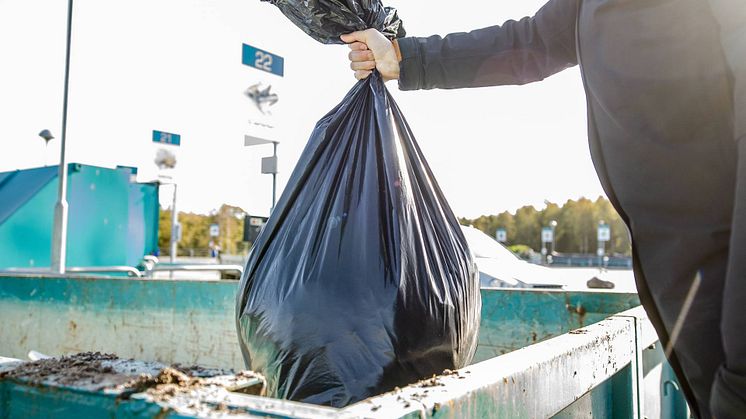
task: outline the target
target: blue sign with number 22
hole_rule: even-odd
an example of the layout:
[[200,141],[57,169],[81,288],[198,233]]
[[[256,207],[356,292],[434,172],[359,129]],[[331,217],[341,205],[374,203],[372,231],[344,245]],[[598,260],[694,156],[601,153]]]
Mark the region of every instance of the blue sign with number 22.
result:
[[242,64],[283,77],[284,73],[284,59],[279,56],[243,43],[242,48]]

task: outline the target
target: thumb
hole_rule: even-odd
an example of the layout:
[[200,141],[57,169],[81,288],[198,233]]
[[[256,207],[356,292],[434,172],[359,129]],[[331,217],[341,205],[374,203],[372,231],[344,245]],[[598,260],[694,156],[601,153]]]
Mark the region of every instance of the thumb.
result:
[[366,43],[367,37],[365,32],[363,31],[357,31],[348,34],[344,34],[340,36],[340,38],[343,42],[347,43],[360,42]]

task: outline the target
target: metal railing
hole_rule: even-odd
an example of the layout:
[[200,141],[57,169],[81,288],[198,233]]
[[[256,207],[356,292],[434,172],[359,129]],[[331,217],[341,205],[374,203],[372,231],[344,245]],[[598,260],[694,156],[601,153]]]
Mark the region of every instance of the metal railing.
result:
[[227,264],[156,264],[145,271],[145,277],[152,277],[154,272],[175,272],[179,271],[184,272],[232,272],[240,277],[243,273],[243,267],[239,265]]
[[144,264],[144,270],[129,266],[72,267],[66,267],[66,274],[58,274],[53,272],[48,268],[32,268],[28,267],[10,268],[0,270],[0,274],[12,274],[17,273],[28,274],[51,275],[62,277],[74,277],[78,274],[95,273],[105,274],[124,273],[131,277],[142,278],[152,278],[156,272],[216,272],[232,274],[232,276],[239,277],[243,274],[243,266],[235,264],[160,264],[155,260]]
[[98,266],[94,267],[65,267],[66,274],[58,274],[50,270],[50,268],[7,268],[1,271],[0,273],[10,273],[39,274],[47,275],[54,274],[55,276],[68,277],[77,276],[72,274],[91,273],[126,273],[130,276],[141,278],[143,277],[143,272],[134,267],[128,266]]

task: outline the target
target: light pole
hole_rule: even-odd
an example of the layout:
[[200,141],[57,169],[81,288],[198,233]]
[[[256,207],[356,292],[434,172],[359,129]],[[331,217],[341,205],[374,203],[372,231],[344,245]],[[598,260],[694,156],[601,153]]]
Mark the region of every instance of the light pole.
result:
[[278,141],[270,140],[265,139],[248,135],[244,135],[244,145],[247,147],[268,144],[273,144],[273,156],[262,158],[261,169],[261,173],[266,174],[272,174],[273,179],[272,194],[272,203],[270,213],[271,214],[274,209],[276,202],[276,176],[278,172],[277,153],[277,147],[279,143]]
[[174,181],[173,186],[172,216],[171,218],[172,226],[170,246],[170,263],[174,264],[176,261],[177,246],[179,233],[178,215],[176,206],[177,196],[177,185]]
[[177,162],[175,154],[168,150],[160,148],[156,154],[155,162],[161,172],[158,177],[161,184],[172,184],[174,189],[173,194],[171,221],[172,222],[170,246],[170,261],[172,264],[176,262],[177,244],[179,240],[180,226],[178,223],[178,215],[176,206],[177,198],[177,184],[174,172],[171,177],[162,173],[165,170],[174,170]]
[[68,6],[66,48],[66,54],[64,86],[60,160],[58,175],[59,181],[58,196],[58,200],[55,206],[54,217],[54,227],[52,241],[51,264],[51,269],[54,273],[65,274],[65,269],[67,229],[68,211],[68,204],[66,199],[67,181],[66,138],[69,77],[71,42],[71,33],[73,4],[73,0],[68,0]]

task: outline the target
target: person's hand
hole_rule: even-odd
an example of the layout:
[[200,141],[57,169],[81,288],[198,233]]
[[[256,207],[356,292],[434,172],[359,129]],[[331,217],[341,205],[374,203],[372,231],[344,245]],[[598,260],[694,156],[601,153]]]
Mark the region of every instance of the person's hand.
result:
[[385,81],[399,78],[399,61],[396,43],[388,40],[385,36],[375,29],[367,29],[367,30],[350,33],[341,36],[342,41],[348,44],[350,49],[349,58],[351,62],[350,66],[354,73],[356,79],[360,80],[366,78],[371,74],[373,69],[377,69]]

